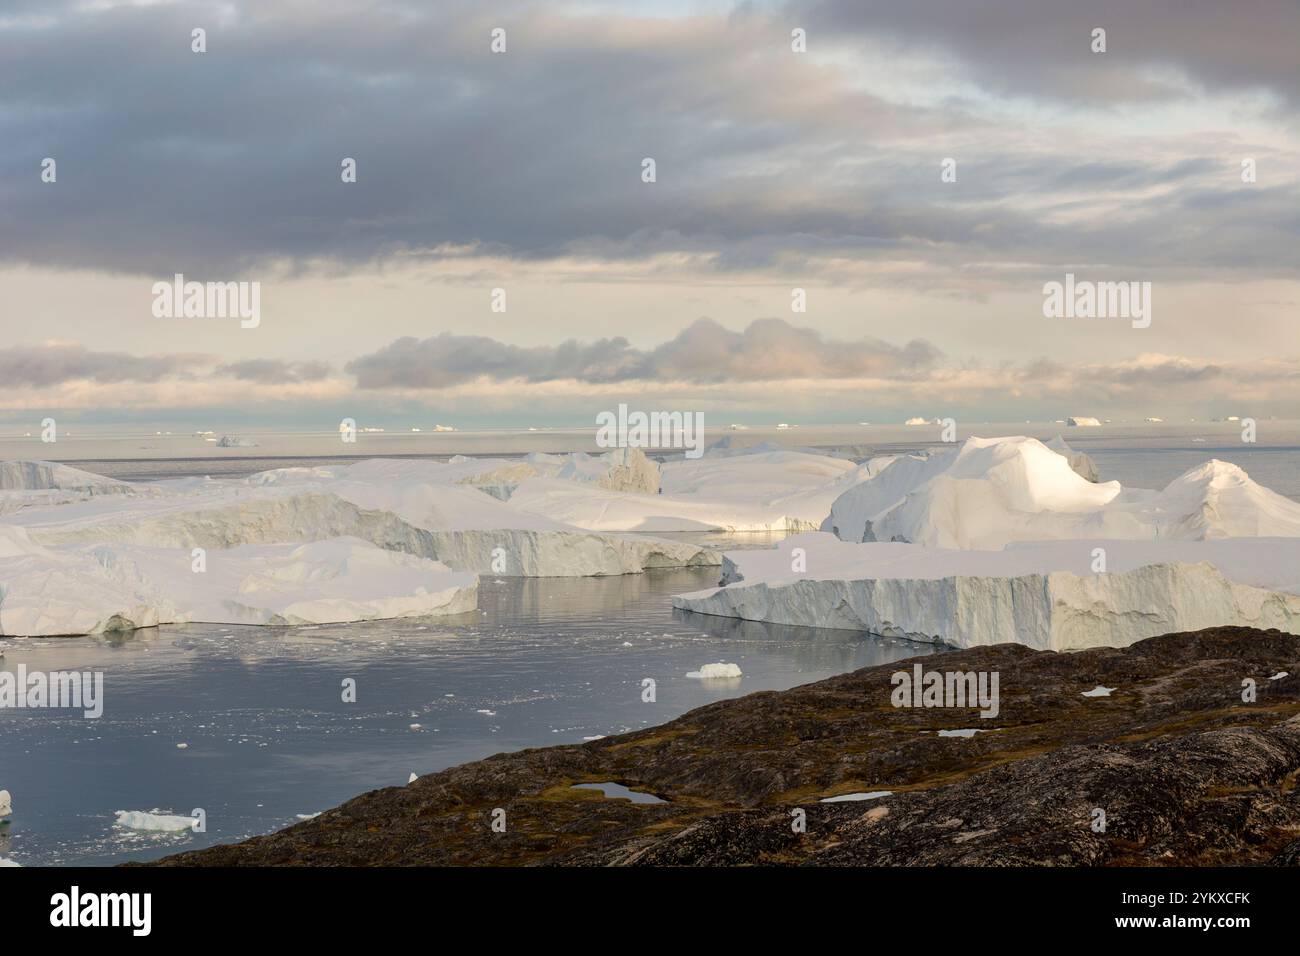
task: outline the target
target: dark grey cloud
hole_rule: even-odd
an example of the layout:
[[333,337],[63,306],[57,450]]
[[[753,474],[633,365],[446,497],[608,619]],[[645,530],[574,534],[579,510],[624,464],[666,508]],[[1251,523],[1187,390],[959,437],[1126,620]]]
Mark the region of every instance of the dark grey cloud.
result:
[[536,382],[570,380],[593,384],[633,381],[665,381],[697,383],[754,382],[803,378],[826,379],[911,376],[933,365],[941,354],[932,344],[919,339],[900,346],[869,338],[849,342],[826,339],[813,329],[799,328],[779,319],[757,320],[738,333],[710,320],[700,319],[667,342],[649,350],[635,350],[625,338],[604,339],[587,344],[569,340],[558,346],[518,347],[480,336],[443,334],[422,340],[406,337],[348,364],[345,369],[356,376],[358,388],[440,389],[478,379]]
[[140,356],[122,352],[93,351],[77,344],[52,344],[33,346],[18,346],[0,350],[0,381],[6,385],[36,388],[54,387],[71,381],[90,381],[100,384],[128,382],[152,382],[160,379],[191,374],[210,364],[210,360],[203,355],[177,354]]
[[[846,42],[857,36],[888,37],[959,60],[953,66],[969,71],[984,88],[1025,96],[1110,103],[1171,98],[1188,95],[1179,81],[1162,78],[1160,71],[1176,70],[1199,87],[1239,94],[1254,89],[1268,90],[1294,105],[1300,101],[1300,5],[1291,0],[1140,0],[1001,0],[975,3],[962,0],[794,0],[788,7],[789,15],[829,42]],[[1092,29],[1099,27],[1107,30],[1107,53],[1092,53],[1090,46]]]
[[225,364],[218,367],[215,371],[216,375],[234,378],[239,380],[269,385],[318,381],[329,376],[331,370],[328,363],[312,361],[304,362],[292,362],[273,359],[248,359]]
[[[945,271],[969,262],[1122,262],[1146,271],[1225,268],[1275,276],[1296,274],[1297,190],[1265,176],[1253,196],[1215,206],[1214,197],[1240,189],[1217,132],[1183,156],[1154,162],[1113,155],[1044,154],[1003,143],[1005,130],[967,111],[889,102],[862,92],[848,78],[788,52],[790,22],[807,24],[812,40],[850,48],[881,36],[952,57],[955,73],[988,90],[1107,100],[1176,95],[1143,77],[1149,64],[1179,64],[1214,91],[1262,85],[1285,93],[1295,77],[1295,0],[1249,0],[1235,4],[1105,1],[1095,10],[1110,28],[1111,53],[1079,55],[1076,33],[1094,26],[1093,5],[1021,0],[997,3],[808,2],[782,15],[746,5],[727,16],[633,22],[613,3],[570,18],[541,3],[278,1],[112,6],[25,2],[6,5],[7,25],[0,27],[0,138],[9,145],[0,155],[0,260],[214,279],[328,258],[350,267],[453,243],[530,261],[579,252],[601,258],[636,258],[667,250],[709,254],[720,270],[801,264],[824,258],[924,261]],[[1125,216],[1053,216],[1055,209],[1021,203],[1060,190],[1091,193],[1102,202],[1134,192]],[[983,146],[962,151],[959,183],[940,188],[936,169],[951,140]],[[488,30],[506,26],[510,52],[488,52]],[[39,182],[39,162],[48,155],[58,161],[58,184]],[[208,53],[190,53],[190,30],[208,28]],[[358,183],[340,183],[341,158],[358,160]],[[658,183],[639,181],[644,156],[658,160]],[[1180,187],[1160,197],[1135,194],[1160,183]]]

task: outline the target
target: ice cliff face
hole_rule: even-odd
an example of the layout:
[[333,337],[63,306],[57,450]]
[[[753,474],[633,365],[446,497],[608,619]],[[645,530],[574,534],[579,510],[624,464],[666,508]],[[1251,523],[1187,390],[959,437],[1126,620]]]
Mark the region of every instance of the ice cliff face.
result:
[[0,492],[57,490],[81,492],[88,495],[101,494],[121,494],[132,493],[133,488],[130,484],[90,473],[57,463],[35,460],[0,460]]
[[[772,551],[727,553],[722,587],[674,597],[674,606],[689,611],[790,625],[842,628],[962,647],[1015,641],[1040,649],[1065,650],[1091,646],[1122,646],[1166,632],[1236,624],[1300,633],[1300,540],[1265,538],[1192,543],[1098,542],[1073,541],[1026,545],[1001,552],[942,551],[905,543],[846,544],[821,533],[792,537]],[[1108,571],[1092,574],[1096,547],[1105,547]]]

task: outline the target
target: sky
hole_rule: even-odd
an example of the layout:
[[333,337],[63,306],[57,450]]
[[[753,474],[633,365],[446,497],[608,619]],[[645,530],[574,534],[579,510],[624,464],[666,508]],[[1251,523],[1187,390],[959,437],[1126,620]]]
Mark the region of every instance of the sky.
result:
[[[1099,417],[1300,416],[1300,5],[1293,0],[989,0],[563,3],[234,0],[216,3],[5,0],[0,26],[0,420],[24,428],[51,414],[86,422],[444,422],[462,427],[585,423],[623,401],[639,409],[697,411],[738,423],[896,421],[915,415],[987,422]],[[1045,317],[1045,283],[1150,282],[1149,326],[1121,317]],[[258,283],[259,317],[159,315],[157,284],[185,281]]]

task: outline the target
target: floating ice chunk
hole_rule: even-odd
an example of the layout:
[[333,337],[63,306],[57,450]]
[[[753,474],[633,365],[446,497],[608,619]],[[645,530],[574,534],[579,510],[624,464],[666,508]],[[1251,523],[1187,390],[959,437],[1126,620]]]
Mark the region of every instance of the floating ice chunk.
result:
[[21,867],[21,864],[9,859],[4,858],[0,858],[0,868],[16,868]]
[[297,819],[304,821],[314,819],[320,816],[322,812],[314,812],[316,813],[296,814]]
[[1109,697],[1116,688],[1109,688],[1102,685],[1097,685],[1094,689],[1080,693],[1083,697]]
[[685,675],[689,678],[707,680],[740,678],[743,674],[738,664],[718,662],[704,665],[697,671],[689,672]]
[[818,802],[825,803],[851,802],[875,799],[886,797],[892,795],[893,791],[881,790],[883,791],[861,792],[850,793],[824,798]]
[[4,819],[12,815],[12,801],[10,792],[7,790],[0,790],[0,819]]
[[134,830],[164,832],[178,832],[191,829],[194,822],[193,818],[186,816],[163,814],[156,811],[116,811],[116,821],[118,825]]
[[183,742],[181,743],[177,743],[176,746],[177,749],[188,749],[189,745]]

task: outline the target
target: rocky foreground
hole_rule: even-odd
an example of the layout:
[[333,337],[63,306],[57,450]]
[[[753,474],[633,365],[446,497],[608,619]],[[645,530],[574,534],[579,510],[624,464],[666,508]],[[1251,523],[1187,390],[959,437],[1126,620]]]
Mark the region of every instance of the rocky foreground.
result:
[[[1300,865],[1300,638],[1275,631],[1219,628],[1152,638],[1128,647],[1056,653],[1005,644],[918,658],[925,671],[997,671],[1001,706],[995,719],[981,719],[976,708],[901,708],[891,705],[891,674],[912,668],[911,662],[873,667],[783,692],[762,692],[700,708],[662,726],[587,743],[503,754],[362,796],[318,817],[273,834],[165,858],[159,865],[724,865],[757,864],[872,865]],[[575,783],[612,781],[655,794],[667,803],[639,804],[572,787]],[[890,790],[891,795],[858,802],[820,803],[827,796]],[[980,729],[973,737],[938,736],[937,730]],[[1253,703],[1242,700],[1247,678],[1257,687]],[[505,832],[493,832],[496,809],[504,810]],[[1115,689],[1110,696],[1082,696],[1099,685]],[[799,810],[807,832],[794,832]]]

